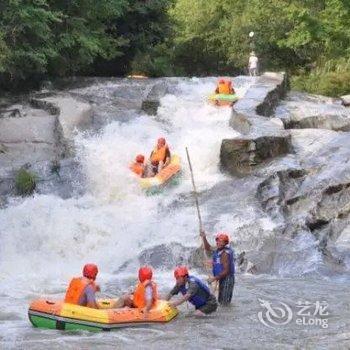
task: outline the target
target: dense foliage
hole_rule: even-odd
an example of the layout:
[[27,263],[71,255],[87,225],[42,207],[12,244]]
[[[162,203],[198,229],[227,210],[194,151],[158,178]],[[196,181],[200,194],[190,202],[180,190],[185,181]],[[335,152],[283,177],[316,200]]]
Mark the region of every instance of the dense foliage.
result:
[[[197,72],[209,73],[240,70],[245,68],[249,51],[253,48],[257,53],[264,69],[286,69],[294,73],[307,77],[310,71],[318,69],[318,73],[312,71],[313,77],[319,76],[322,78],[321,70],[326,69],[328,75],[333,76],[346,69],[349,73],[350,51],[350,0],[224,0],[220,1],[208,0],[178,0],[170,13],[176,22],[174,41],[176,49],[176,64],[184,67],[188,73]],[[252,40],[248,35],[251,31],[256,32]]]
[[116,63],[123,67],[111,71],[115,73],[124,74],[130,65],[134,55],[139,50],[146,50],[151,46],[161,41],[165,34],[162,28],[166,24],[168,0],[140,1],[124,0],[1,0],[0,8],[0,85],[14,87],[22,85],[23,81],[28,82],[38,81],[47,76],[54,77],[71,75],[75,73],[98,74],[104,71],[110,61],[115,66],[115,57],[124,57]]
[[[350,91],[350,0],[141,0],[3,0],[0,4],[0,82],[3,86],[29,80],[35,81],[47,76],[55,77],[76,74],[107,75],[122,75],[130,72],[147,74],[152,76],[177,75],[237,74],[245,71],[249,54],[252,49],[256,51],[263,69],[286,69],[295,76],[293,83],[300,89],[334,95]],[[256,33],[252,39],[248,35],[252,30]]]

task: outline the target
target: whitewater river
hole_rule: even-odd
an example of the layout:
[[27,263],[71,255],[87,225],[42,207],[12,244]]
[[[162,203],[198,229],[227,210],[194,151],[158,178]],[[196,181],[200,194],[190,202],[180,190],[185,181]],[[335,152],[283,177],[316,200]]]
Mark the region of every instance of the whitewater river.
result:
[[[206,349],[348,349],[350,345],[350,279],[348,275],[336,275],[326,269],[312,236],[305,234],[286,244],[274,243],[272,262],[263,275],[238,274],[232,307],[218,310],[216,314],[204,319],[197,319],[191,316],[191,309],[183,304],[179,317],[168,324],[98,333],[81,332],[73,333],[33,328],[27,317],[28,306],[31,300],[39,297],[62,298],[69,279],[80,274],[83,264],[94,261],[99,267],[98,281],[101,286],[103,296],[115,296],[135,285],[139,259],[153,265],[161,293],[167,293],[174,283],[172,268],[178,263],[186,263],[190,252],[199,245],[197,220],[191,190],[191,182],[185,154],[185,146],[189,147],[199,193],[204,224],[212,241],[216,231],[228,231],[238,252],[247,249],[271,249],[271,231],[281,223],[272,221],[261,209],[256,197],[256,188],[261,179],[253,177],[245,179],[233,179],[219,171],[219,156],[221,140],[235,136],[236,132],[229,128],[230,109],[209,106],[204,99],[215,87],[215,78],[199,79],[172,79],[164,80],[171,86],[170,93],[163,98],[157,116],[149,116],[139,112],[140,102],[150,89],[151,83],[146,81],[132,82],[125,80],[99,80],[69,89],[70,93],[81,96],[93,103],[95,111],[94,129],[76,136],[77,155],[80,171],[76,183],[76,190],[68,200],[52,195],[38,195],[24,200],[12,199],[7,208],[0,210],[0,349]],[[139,153],[149,153],[159,135],[166,137],[172,151],[182,157],[183,171],[179,183],[154,196],[145,196],[126,165]],[[235,81],[238,94],[242,97],[253,80],[239,76]],[[256,228],[248,232],[240,228],[248,225]],[[203,276],[203,271],[194,271]]]

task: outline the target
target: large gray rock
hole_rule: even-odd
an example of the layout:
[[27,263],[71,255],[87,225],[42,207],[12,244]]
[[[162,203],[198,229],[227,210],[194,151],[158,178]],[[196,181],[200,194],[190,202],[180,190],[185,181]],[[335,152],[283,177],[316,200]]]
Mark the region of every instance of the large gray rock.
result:
[[342,249],[350,249],[350,232],[347,228],[350,223],[350,165],[349,161],[350,155],[350,138],[348,133],[340,133],[329,130],[303,129],[305,130],[291,130],[291,140],[295,152],[295,156],[299,161],[299,168],[293,168],[277,171],[269,176],[258,186],[257,197],[261,203],[263,209],[273,218],[284,223],[283,233],[291,238],[303,231],[312,233],[317,239],[317,243],[320,250],[326,258],[327,263],[338,265],[340,269],[345,263],[346,255],[342,254]]
[[345,96],[341,96],[341,99],[344,106],[350,106],[350,95],[343,95]]
[[161,81],[162,82],[159,82],[154,85],[144,101],[142,103],[142,110],[146,112],[147,114],[152,115],[156,115],[157,113],[158,108],[160,104],[160,99],[168,93],[168,86],[165,82]]
[[255,166],[259,165],[276,157],[292,151],[289,133],[284,130],[283,123],[275,118],[269,118],[277,105],[280,98],[284,96],[288,85],[285,73],[265,73],[249,88],[244,97],[237,102],[233,107],[229,126],[245,136],[222,141],[220,159],[222,167],[234,175],[246,175],[254,171]]
[[4,176],[12,170],[19,168],[28,163],[33,163],[45,160],[53,160],[60,155],[56,146],[56,139],[55,130],[57,126],[57,118],[41,110],[36,109],[34,110],[27,106],[21,107],[23,117],[18,118],[8,117],[0,119],[0,176]]
[[40,143],[55,144],[54,131],[56,120],[54,116],[47,115],[43,117],[8,118],[0,118],[0,142],[5,143],[19,143],[23,142],[30,143]]
[[341,105],[338,100],[321,96],[308,95],[302,93],[292,92],[288,94],[287,99],[280,104],[276,112],[276,113],[281,119],[287,129],[296,129],[309,128],[326,129],[338,131],[350,131],[350,110]]
[[290,152],[292,150],[291,143],[291,139],[289,134],[280,134],[282,135],[270,136],[264,136],[252,139],[245,138],[227,139],[222,141],[220,156],[222,166],[232,174],[239,176],[249,174],[253,171],[254,167],[261,164],[265,161],[275,157],[283,155]]
[[65,155],[66,157],[74,155],[74,137],[77,131],[86,129],[92,122],[93,111],[91,105],[83,101],[78,100],[70,96],[54,96],[50,97],[46,97],[42,99],[34,99],[31,101],[39,105],[41,102],[44,107],[55,114],[57,113],[58,122],[56,130],[58,142],[64,150]]
[[[21,117],[13,117],[11,116],[0,118],[0,193],[5,195],[12,193],[14,178],[18,169],[24,166],[31,171],[35,172],[42,182],[50,183],[54,183],[52,174],[52,170],[60,167],[60,160],[69,156],[74,155],[74,137],[77,130],[82,130],[90,125],[92,118],[92,109],[90,105],[85,102],[76,99],[69,96],[58,95],[56,96],[45,96],[41,98],[35,98],[31,100],[31,106],[27,105],[18,105],[14,106],[21,111]],[[45,186],[39,185],[38,188],[44,191]]]
[[[279,101],[286,93],[288,85],[287,78],[285,73],[265,73],[249,88],[244,97],[237,102],[233,107],[230,122],[230,126],[237,131],[245,134],[252,133],[259,133],[261,134],[270,132],[271,130],[282,129],[275,126],[277,124],[270,124],[269,119],[260,117],[264,116],[267,117],[271,116]],[[264,126],[260,124],[264,122]]]

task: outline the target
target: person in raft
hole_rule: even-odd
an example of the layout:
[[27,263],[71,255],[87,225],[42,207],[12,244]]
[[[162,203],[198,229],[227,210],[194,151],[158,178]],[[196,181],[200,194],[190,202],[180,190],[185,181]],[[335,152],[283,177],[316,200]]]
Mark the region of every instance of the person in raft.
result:
[[232,85],[232,81],[230,80],[223,79],[219,79],[216,90],[215,91],[216,94],[227,94],[225,95],[235,94],[235,91]]
[[151,153],[149,159],[147,163],[147,172],[146,177],[150,177],[154,176],[170,163],[171,157],[170,151],[165,139],[165,138],[162,137],[157,140],[157,143],[155,147]]
[[96,277],[98,273],[98,267],[94,264],[86,264],[83,269],[83,276],[73,278],[70,283],[66,292],[64,302],[77,305],[90,307],[91,308],[99,308],[95,298],[95,293],[100,291],[99,285],[95,284]]
[[216,236],[216,248],[211,246],[208,242],[204,231],[200,231],[200,235],[203,241],[204,247],[207,253],[212,253],[213,260],[212,265],[213,276],[209,277],[208,282],[211,283],[218,281],[219,287],[218,301],[221,305],[226,306],[230,304],[232,299],[234,285],[235,279],[235,267],[234,263],[235,259],[234,252],[229,245],[229,236],[225,233],[218,233]]
[[119,307],[127,306],[134,308],[138,308],[142,310],[144,314],[144,317],[147,317],[151,309],[156,303],[158,299],[157,287],[156,283],[152,280],[153,272],[151,268],[147,266],[144,266],[139,269],[138,273],[139,281],[133,293],[127,295],[121,298],[122,302]]
[[137,155],[134,162],[130,165],[130,169],[137,175],[141,177],[144,177],[145,173],[145,167],[146,169],[145,162],[144,164],[145,159],[144,155],[140,154],[138,155]]
[[194,305],[196,310],[195,313],[196,316],[204,316],[216,311],[218,305],[215,297],[210,291],[209,287],[203,281],[196,277],[189,274],[187,267],[181,266],[176,268],[174,272],[174,276],[176,280],[176,284],[166,297],[166,300],[170,300],[173,296],[178,294],[180,291],[183,296],[179,299],[170,303],[174,308],[181,304],[187,301]]

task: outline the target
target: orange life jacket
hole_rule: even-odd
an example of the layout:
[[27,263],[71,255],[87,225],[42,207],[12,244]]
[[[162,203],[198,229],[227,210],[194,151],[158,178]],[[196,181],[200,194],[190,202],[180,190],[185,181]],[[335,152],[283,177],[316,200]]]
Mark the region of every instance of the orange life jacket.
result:
[[152,289],[153,300],[152,301],[152,305],[154,305],[158,299],[157,290],[157,286],[153,281],[147,280],[142,283],[140,282],[137,286],[133,295],[133,303],[135,307],[139,308],[143,308],[146,306],[146,302],[145,291],[147,286],[151,285]]
[[67,303],[78,305],[81,298],[85,290],[85,289],[88,285],[92,285],[92,286],[96,292],[96,286],[94,282],[84,277],[77,277],[72,279],[66,292],[64,302]]
[[141,177],[142,176],[144,172],[144,168],[142,164],[134,162],[130,166],[130,168],[133,172]]
[[223,83],[219,83],[218,86],[218,93],[221,94],[232,94],[232,89],[230,81],[225,80],[225,82]]
[[162,147],[158,149],[158,147],[156,146],[153,151],[150,158],[152,163],[152,164],[157,165],[161,161],[165,162],[168,148],[167,144]]

